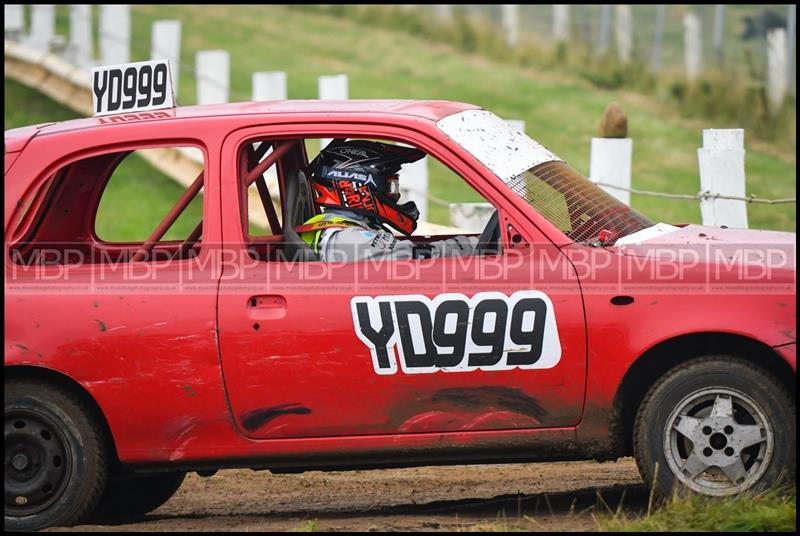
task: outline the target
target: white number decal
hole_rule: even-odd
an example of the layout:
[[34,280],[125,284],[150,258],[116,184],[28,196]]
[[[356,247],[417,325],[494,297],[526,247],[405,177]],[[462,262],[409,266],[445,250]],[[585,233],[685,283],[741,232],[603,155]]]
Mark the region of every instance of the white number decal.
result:
[[403,296],[355,297],[350,301],[356,335],[370,349],[375,373],[384,375],[397,373],[398,364],[404,373],[431,373],[440,370],[451,372],[481,370],[539,369],[555,367],[562,355],[552,304],[548,296],[538,290],[517,291],[509,297],[499,292],[483,292],[469,298],[462,294],[441,294],[432,299],[419,295]]

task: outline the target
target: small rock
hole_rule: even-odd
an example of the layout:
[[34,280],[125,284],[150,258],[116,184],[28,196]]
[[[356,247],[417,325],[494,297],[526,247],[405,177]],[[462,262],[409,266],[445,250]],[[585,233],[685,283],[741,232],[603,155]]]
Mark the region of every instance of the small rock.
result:
[[626,138],[628,134],[627,117],[625,113],[617,103],[611,102],[607,107],[603,114],[599,127],[599,133],[602,138]]

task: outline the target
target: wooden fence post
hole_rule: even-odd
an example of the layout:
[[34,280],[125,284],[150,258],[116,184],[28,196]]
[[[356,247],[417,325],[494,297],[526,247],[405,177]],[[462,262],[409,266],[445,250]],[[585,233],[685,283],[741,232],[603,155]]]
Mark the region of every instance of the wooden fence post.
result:
[[82,69],[88,70],[93,66],[92,17],[92,5],[70,5],[70,31],[68,52],[68,56],[72,63]]
[[196,55],[197,90],[197,103],[202,105],[224,103],[229,102],[229,69],[230,61],[228,52],[224,50],[211,50],[207,51],[198,51]]
[[[712,194],[745,197],[745,173],[744,164],[745,152],[743,144],[744,129],[703,129],[703,147],[698,149],[698,156],[701,190]],[[700,206],[703,225],[718,226],[723,225],[733,228],[748,228],[746,201],[723,199],[700,199]]]
[[656,5],[656,18],[655,22],[653,46],[650,61],[650,68],[652,73],[658,73],[661,69],[662,47],[665,22],[666,9],[666,5]]
[[687,78],[690,82],[696,80],[701,71],[702,63],[701,23],[699,18],[695,13],[687,12],[684,16],[683,20],[684,30],[684,43],[685,59]]
[[506,43],[508,47],[513,47],[517,45],[519,37],[519,5],[502,5],[502,23],[504,31]]
[[169,62],[174,92],[177,98],[180,69],[181,29],[181,22],[178,20],[158,20],[153,23],[152,30],[151,53],[151,59],[167,59]]
[[13,40],[20,40],[24,34],[25,26],[23,5],[14,5],[6,4],[4,7],[4,31],[6,38]]
[[632,138],[601,138],[593,137],[591,141],[590,168],[589,177],[592,182],[604,184],[601,188],[625,204],[630,206],[630,194],[628,190],[631,186],[632,144]]
[[725,15],[725,5],[715,5],[713,37],[713,46],[717,63],[720,67],[724,62],[724,37]]
[[569,9],[570,5],[553,5],[553,36],[556,43],[568,42],[569,38],[570,14]]
[[786,54],[787,50],[786,41],[786,31],[782,28],[773,28],[768,31],[767,36],[767,93],[770,111],[774,116],[780,109],[786,96],[786,92],[788,83],[787,76]]
[[101,65],[112,65],[130,62],[130,47],[131,43],[130,28],[130,5],[101,5],[100,16],[99,34]]
[[49,51],[54,37],[55,23],[55,5],[31,5],[31,26],[30,33],[26,40],[27,45],[35,49],[42,51]]
[[288,95],[287,86],[287,72],[277,71],[275,72],[256,72],[252,74],[252,97],[254,101],[269,100],[286,100]]
[[615,5],[616,24],[615,24],[617,48],[619,60],[624,64],[629,63],[631,59],[633,46],[633,34],[631,10],[631,5]]
[[[318,89],[319,99],[326,100],[341,100],[348,99],[348,76],[344,74],[329,76],[320,76],[318,79]],[[324,149],[333,139],[324,138],[320,140],[320,150]]]
[[612,7],[611,5],[600,5],[600,26],[598,34],[597,53],[599,55],[603,55],[607,53],[609,48]]

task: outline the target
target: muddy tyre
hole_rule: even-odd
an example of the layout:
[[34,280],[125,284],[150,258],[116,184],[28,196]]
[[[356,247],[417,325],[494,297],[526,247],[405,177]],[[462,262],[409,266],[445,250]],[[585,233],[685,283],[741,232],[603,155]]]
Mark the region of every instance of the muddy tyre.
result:
[[67,526],[79,523],[93,511],[105,489],[108,467],[108,452],[100,424],[90,409],[77,397],[68,391],[40,381],[23,380],[6,382],[5,387],[5,426],[4,430],[5,462],[5,530],[37,530],[53,526]]
[[749,491],[759,491],[794,478],[796,461],[795,410],[793,398],[772,374],[739,358],[721,355],[703,357],[671,369],[649,390],[638,411],[634,428],[634,454],[639,470],[645,481],[663,498],[686,491],[709,496],[727,496]]
[[123,475],[112,477],[109,481],[104,494],[95,512],[95,517],[102,518],[129,517],[138,517],[154,510],[171,498],[181,485],[186,475],[186,472],[169,472],[138,475]]

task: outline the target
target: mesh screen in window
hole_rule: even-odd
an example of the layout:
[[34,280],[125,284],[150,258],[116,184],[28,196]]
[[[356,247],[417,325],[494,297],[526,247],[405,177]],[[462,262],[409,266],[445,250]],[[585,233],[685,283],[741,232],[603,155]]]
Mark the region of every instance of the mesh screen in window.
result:
[[609,230],[614,238],[622,237],[654,225],[652,221],[632,209],[594,184],[562,161],[549,161],[533,167],[507,181],[512,190],[531,204],[538,212],[575,242],[588,242],[596,240],[601,230]]

